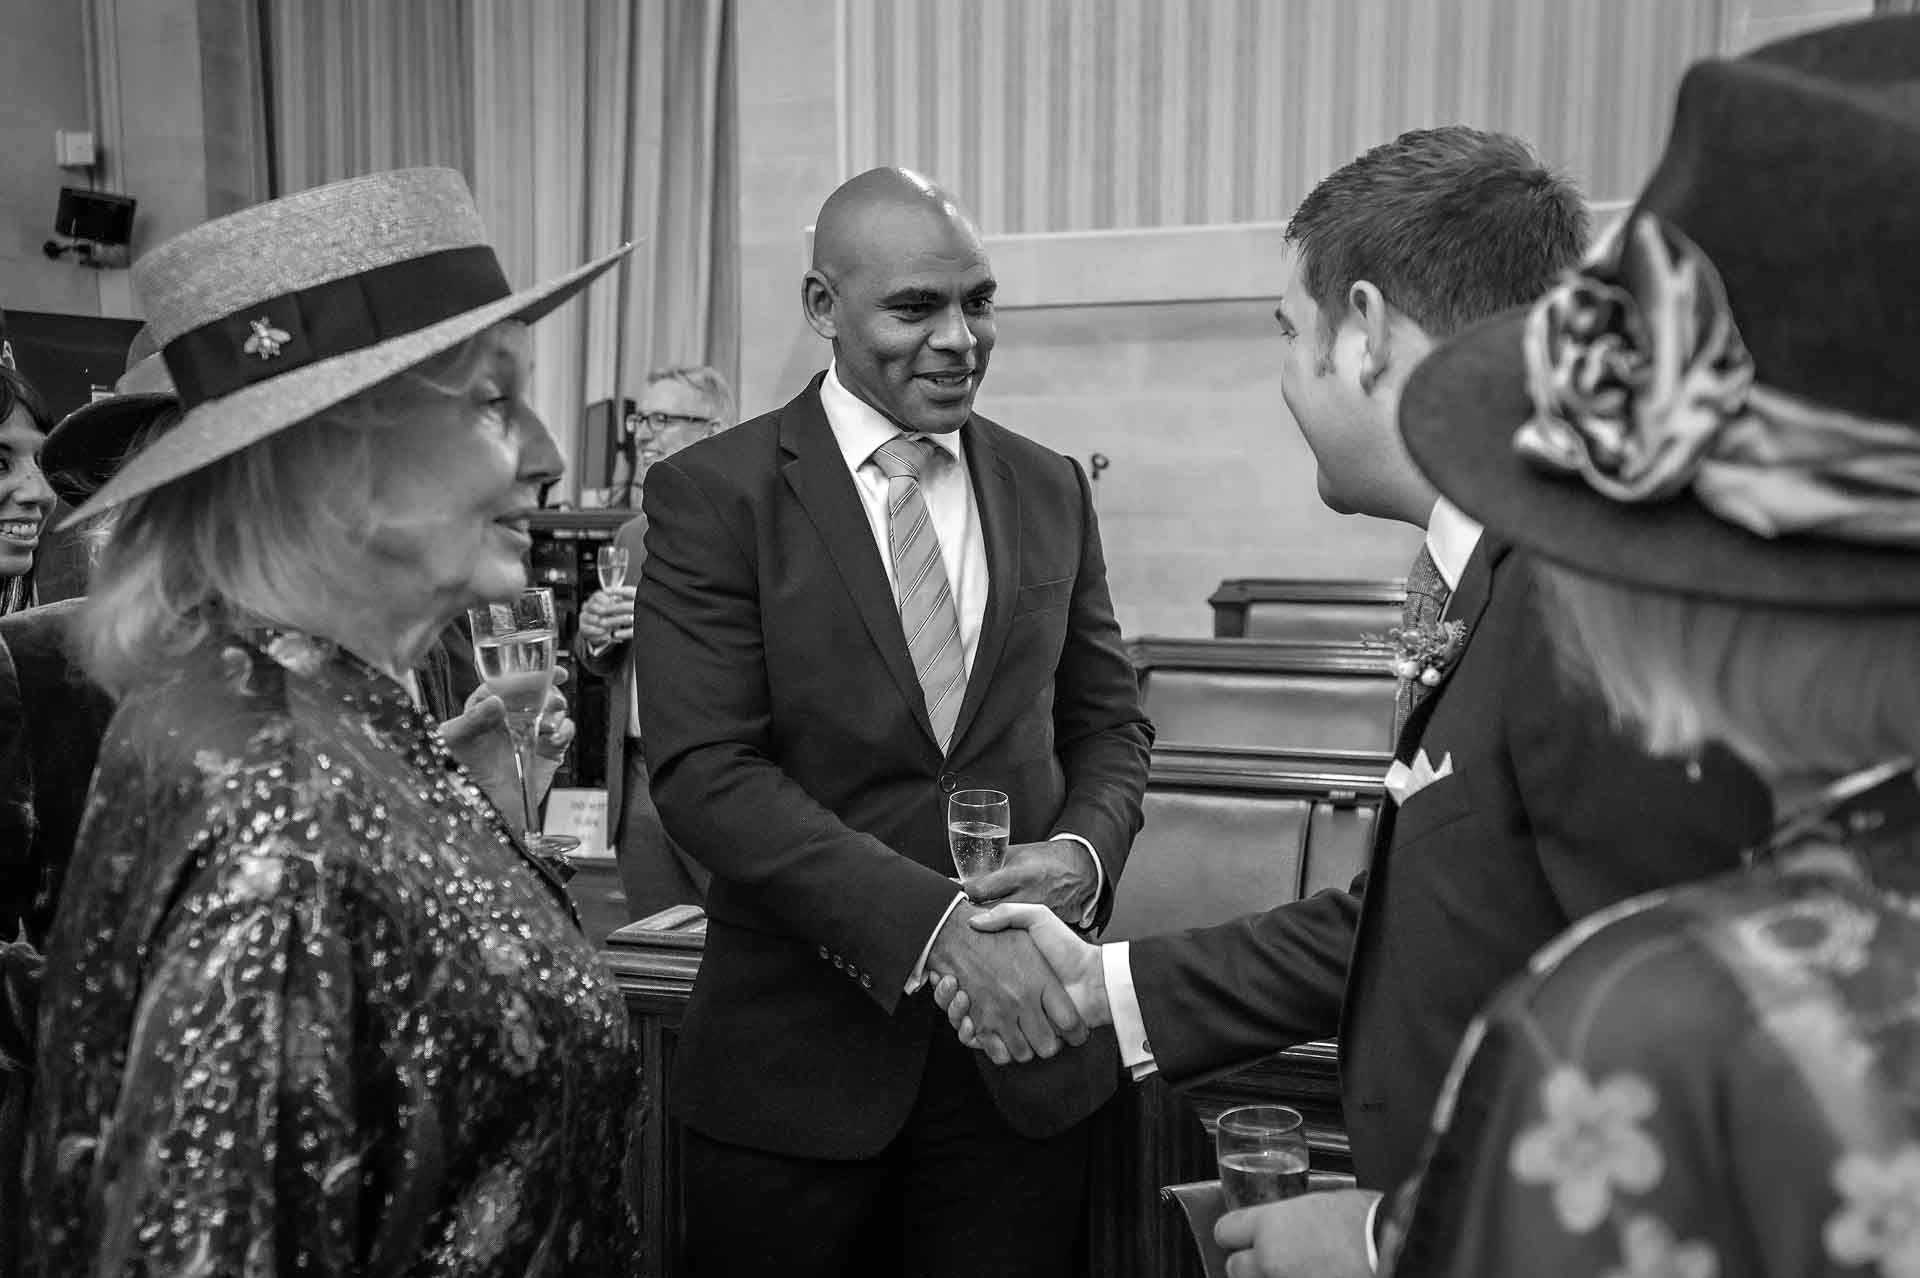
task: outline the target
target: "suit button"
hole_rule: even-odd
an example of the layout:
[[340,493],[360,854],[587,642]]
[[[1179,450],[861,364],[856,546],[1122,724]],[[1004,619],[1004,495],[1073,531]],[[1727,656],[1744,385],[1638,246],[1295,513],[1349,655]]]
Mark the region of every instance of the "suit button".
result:
[[824,960],[831,957],[827,948],[823,945],[818,947],[818,954],[820,958]]
[[951,794],[958,786],[959,780],[955,773],[949,772],[943,772],[938,779],[938,783],[941,790]]
[[870,975],[862,974],[860,977],[860,983],[863,988],[867,989],[871,989],[872,985],[872,979]]
[[844,960],[839,956],[835,955],[833,958],[833,963],[836,969],[844,971],[846,966]]

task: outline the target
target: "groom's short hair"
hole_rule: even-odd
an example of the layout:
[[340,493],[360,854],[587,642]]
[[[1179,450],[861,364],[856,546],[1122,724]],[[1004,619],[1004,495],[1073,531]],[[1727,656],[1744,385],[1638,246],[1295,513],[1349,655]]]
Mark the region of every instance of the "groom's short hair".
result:
[[1360,279],[1375,284],[1389,303],[1438,341],[1479,320],[1535,299],[1582,256],[1590,232],[1589,214],[1573,182],[1543,165],[1523,141],[1510,135],[1451,126],[1408,132],[1359,156],[1321,181],[1294,212],[1285,237],[1304,256],[1303,280],[1322,315],[1321,331],[1327,340],[1346,312],[1348,290]]

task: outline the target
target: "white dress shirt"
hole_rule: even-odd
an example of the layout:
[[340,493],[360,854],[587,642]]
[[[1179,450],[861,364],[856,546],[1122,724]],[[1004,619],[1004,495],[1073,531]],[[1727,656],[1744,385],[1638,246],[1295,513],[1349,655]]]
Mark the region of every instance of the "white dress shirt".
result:
[[[902,429],[845,388],[831,364],[821,384],[820,397],[824,413],[860,496],[878,552],[898,604],[900,587],[894,572],[887,527],[887,500],[890,481],[870,459],[876,448],[903,433],[929,441],[947,453],[950,461],[919,481],[934,527],[957,612],[964,667],[971,677],[988,598],[989,580],[985,541],[960,432],[915,434]],[[958,892],[926,941],[904,989],[911,994],[924,983],[924,967],[933,943],[955,908],[967,897]],[[1077,834],[1058,830],[1051,838],[1071,840],[1086,849],[1095,869],[1095,890],[1081,921],[1084,927],[1095,911],[1104,882],[1104,866],[1089,842]]]

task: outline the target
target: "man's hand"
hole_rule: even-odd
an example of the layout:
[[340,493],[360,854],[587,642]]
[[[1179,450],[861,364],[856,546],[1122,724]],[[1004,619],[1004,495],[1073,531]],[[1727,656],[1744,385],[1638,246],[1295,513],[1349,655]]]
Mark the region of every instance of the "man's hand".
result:
[[1056,839],[1045,842],[1009,846],[1000,869],[961,884],[975,904],[990,905],[1000,902],[1030,902],[1045,905],[1072,924],[1078,924],[1091,902],[1098,882],[1090,851],[1073,839]]
[[980,911],[963,901],[949,915],[931,947],[926,964],[928,976],[970,991],[973,1018],[978,1022],[978,1046],[998,1064],[1052,1057],[1060,1050],[1062,1039],[1075,1047],[1085,1042],[1089,1029],[1026,931],[977,932],[967,921]]
[[591,649],[597,652],[611,645],[629,642],[633,635],[636,587],[623,586],[612,590],[599,590],[589,597],[582,609],[579,620],[580,633]]
[[[456,760],[461,763],[502,814],[521,814],[524,808],[520,778],[507,728],[505,704],[482,684],[470,694],[460,714],[439,724],[435,730]],[[562,689],[568,672],[560,666],[548,693],[535,742],[533,772],[530,779],[536,802],[543,800],[576,732]]]
[[1368,1215],[1379,1194],[1363,1190],[1341,1190],[1304,1196],[1227,1213],[1215,1224],[1215,1240],[1229,1254],[1226,1271],[1230,1278],[1369,1278],[1372,1272],[1368,1262],[1366,1232]]
[[[968,924],[977,931],[996,932],[1011,929],[1025,930],[1065,990],[1078,1015],[1090,1028],[1111,1024],[1112,1017],[1106,989],[1105,974],[1099,946],[1084,941],[1052,911],[1040,905],[1008,903],[974,915]],[[934,995],[937,1004],[945,1010],[963,1045],[988,1051],[988,1043],[972,1016],[973,1000],[961,981],[948,972],[936,983]]]

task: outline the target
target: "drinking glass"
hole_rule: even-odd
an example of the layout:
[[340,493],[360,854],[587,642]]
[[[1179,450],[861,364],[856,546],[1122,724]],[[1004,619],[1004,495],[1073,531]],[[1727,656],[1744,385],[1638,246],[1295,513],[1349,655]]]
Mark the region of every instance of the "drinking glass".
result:
[[959,877],[963,882],[1000,869],[1008,845],[1010,829],[1010,806],[1006,794],[995,790],[960,790],[951,795],[948,807],[948,829],[951,854]]
[[537,832],[538,799],[533,790],[534,757],[537,735],[555,673],[557,628],[552,590],[536,588],[522,591],[513,600],[469,609],[477,667],[488,689],[502,700],[523,802],[527,847],[537,855],[557,860],[578,845],[564,836],[543,836]]
[[1229,1210],[1237,1210],[1263,1203],[1279,1201],[1304,1193],[1308,1186],[1309,1157],[1302,1114],[1289,1106],[1261,1105],[1233,1108],[1222,1113],[1216,1126],[1216,1145],[1221,1182]]
[[609,545],[598,548],[596,552],[596,567],[600,584],[603,590],[615,590],[624,585],[629,562],[629,551],[624,547]]

